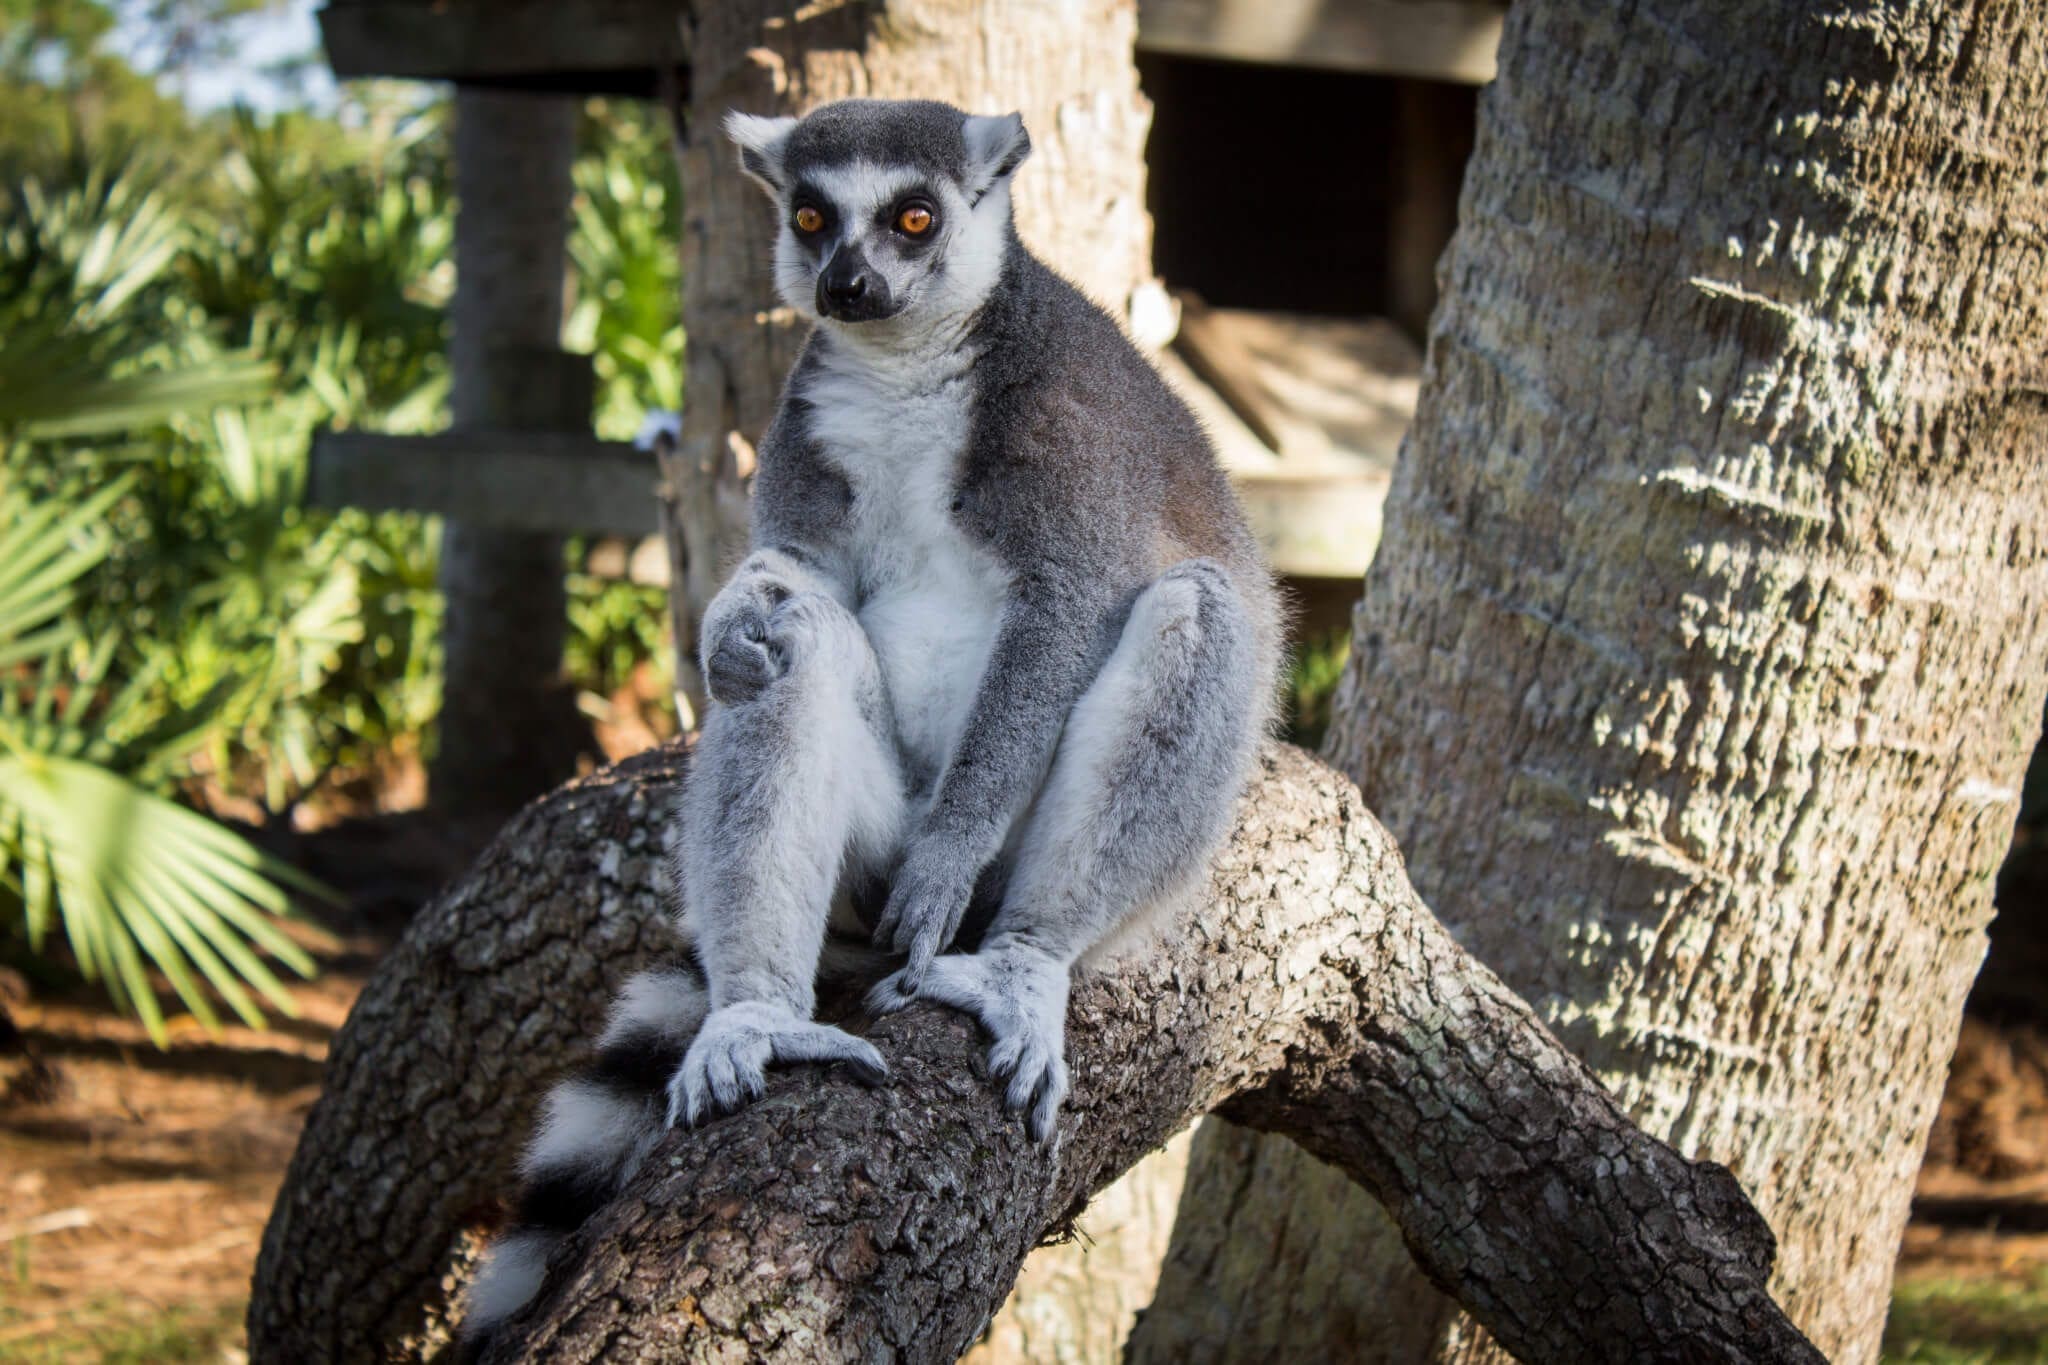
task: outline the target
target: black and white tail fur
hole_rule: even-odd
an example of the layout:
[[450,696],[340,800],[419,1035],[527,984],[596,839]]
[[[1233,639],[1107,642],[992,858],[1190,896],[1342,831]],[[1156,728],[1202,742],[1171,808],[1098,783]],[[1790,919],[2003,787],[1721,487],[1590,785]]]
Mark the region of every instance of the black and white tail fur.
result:
[[494,1242],[470,1290],[462,1327],[470,1351],[479,1353],[492,1332],[539,1289],[554,1246],[606,1202],[637,1169],[644,1156],[666,1130],[666,1087],[709,1009],[702,976],[692,962],[634,976],[622,990],[597,1045],[597,1058],[587,1071],[557,1085],[549,1094],[519,1169],[522,1184],[510,1225]]

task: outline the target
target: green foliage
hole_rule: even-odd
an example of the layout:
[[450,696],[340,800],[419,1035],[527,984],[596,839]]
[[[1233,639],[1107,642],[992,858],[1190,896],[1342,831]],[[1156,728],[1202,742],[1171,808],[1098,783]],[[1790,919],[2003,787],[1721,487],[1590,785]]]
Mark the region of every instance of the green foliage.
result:
[[1312,750],[1319,749],[1331,718],[1335,691],[1349,653],[1349,631],[1338,629],[1304,641],[1291,660],[1285,693],[1284,737],[1290,742]]
[[232,691],[220,683],[178,698],[163,647],[80,601],[80,589],[104,576],[117,542],[110,519],[134,506],[149,469],[127,446],[130,432],[167,423],[181,413],[258,397],[271,386],[269,367],[222,351],[214,338],[169,327],[165,276],[192,237],[163,199],[118,176],[94,173],[62,191],[26,181],[0,194],[4,314],[0,312],[0,892],[36,950],[60,920],[78,965],[164,1040],[164,1018],[146,968],[155,967],[199,1019],[218,1023],[204,982],[244,1020],[261,1023],[250,987],[289,1014],[294,1006],[257,949],[305,974],[313,964],[275,924],[290,909],[287,886],[311,889],[302,877],[162,794],[184,759],[224,716]]
[[565,348],[592,353],[598,384],[593,424],[608,439],[630,439],[648,408],[680,409],[682,401],[682,332],[679,313],[680,188],[665,121],[649,107],[593,100],[583,125],[583,150],[573,168],[574,194],[568,250],[574,271],[575,295],[563,327]]
[[15,904],[32,948],[40,950],[58,919],[85,976],[105,982],[117,1003],[138,1013],[161,1044],[165,1022],[145,970],[145,960],[162,972],[188,1007],[209,1026],[218,1021],[193,969],[243,1018],[255,1025],[263,1018],[243,984],[247,981],[289,1015],[294,1006],[252,944],[306,975],[313,964],[274,924],[290,910],[284,886],[310,884],[213,822],[149,791],[129,776],[165,772],[209,720],[204,709],[162,715],[147,704],[148,679],[117,685],[109,671],[118,641],[110,635],[90,644],[70,615],[77,585],[107,556],[104,512],[127,491],[123,480],[72,507],[32,498],[0,481],[0,667],[13,682],[0,691],[0,893]]
[[1942,1279],[1902,1279],[1896,1286],[1884,1336],[1882,1358],[1889,1365],[2034,1365],[2048,1359],[2048,1271],[2037,1268],[2024,1278]]
[[[592,424],[599,435],[612,439],[630,439],[649,408],[681,408],[683,351],[677,249],[681,233],[679,183],[665,118],[649,106],[593,99],[587,107],[573,179],[575,189],[568,246],[575,292],[564,325],[564,347],[592,354],[597,383]],[[638,663],[652,660],[667,697],[674,674],[665,595],[661,590],[574,573],[567,580],[569,630],[565,650],[565,670],[585,691],[606,697],[623,685]],[[571,563],[581,558],[581,545],[571,544]]]
[[[320,427],[429,431],[445,421],[454,214],[447,106],[380,86],[354,88],[340,115],[191,115],[106,51],[113,10],[92,0],[0,0],[0,69],[19,85],[0,94],[0,467],[10,532],[35,536],[34,618],[0,613],[0,848],[19,921],[39,944],[60,919],[81,967],[160,1028],[143,967],[154,966],[204,1019],[211,990],[245,1018],[277,984],[253,949],[305,966],[266,918],[284,907],[283,872],[178,804],[177,797],[249,795],[283,813],[338,770],[371,763],[388,748],[423,748],[439,694],[438,526],[426,517],[307,509],[307,449]],[[599,383],[594,421],[606,435],[630,434],[646,407],[681,403],[677,184],[666,124],[638,107],[592,101],[575,170],[567,346],[591,352]],[[572,575],[568,667],[580,685],[609,694],[648,656],[668,665],[659,592]],[[161,71],[202,50],[250,0],[165,0],[142,7]]]
[[[336,167],[332,126],[293,115],[264,124],[244,114],[229,119],[234,148],[215,169],[223,189],[210,200],[172,197],[96,171],[61,193],[28,182],[7,199],[4,226],[12,288],[0,309],[0,325],[33,345],[5,344],[8,395],[73,414],[56,425],[42,411],[0,411],[16,428],[10,458],[43,493],[74,501],[119,466],[131,469],[129,493],[111,512],[119,533],[83,610],[91,631],[125,640],[114,674],[152,680],[151,704],[168,713],[220,697],[203,747],[216,783],[253,778],[267,807],[283,810],[333,769],[426,728],[433,710],[438,604],[432,593],[435,534],[420,518],[310,513],[303,508],[307,446],[321,424],[418,429],[437,421],[445,403],[442,300],[453,221],[437,117],[430,113],[371,118]],[[88,437],[147,426],[146,436],[116,449]]]

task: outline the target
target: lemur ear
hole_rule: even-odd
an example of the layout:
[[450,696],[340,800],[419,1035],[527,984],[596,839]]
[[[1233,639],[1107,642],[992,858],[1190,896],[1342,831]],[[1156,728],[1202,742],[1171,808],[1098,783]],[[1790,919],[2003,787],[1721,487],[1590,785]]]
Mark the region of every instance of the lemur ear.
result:
[[963,128],[967,151],[966,187],[970,201],[977,202],[993,186],[1010,176],[1030,154],[1031,143],[1020,113],[997,116],[969,116]]
[[734,111],[727,113],[723,124],[726,134],[738,146],[739,164],[744,172],[761,184],[772,198],[787,188],[783,182],[783,157],[789,137],[797,122],[796,118],[757,116]]

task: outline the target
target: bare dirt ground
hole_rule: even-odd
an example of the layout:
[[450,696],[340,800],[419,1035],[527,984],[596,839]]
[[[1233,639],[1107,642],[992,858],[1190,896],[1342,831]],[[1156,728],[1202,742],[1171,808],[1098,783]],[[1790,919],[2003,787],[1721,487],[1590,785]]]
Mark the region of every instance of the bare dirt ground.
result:
[[211,1038],[188,1023],[158,1052],[138,1025],[81,1000],[34,1001],[13,1010],[30,1044],[59,1073],[54,1097],[22,1096],[28,1065],[17,1057],[0,1063],[0,1255],[0,1360],[211,1359],[240,1346],[239,1318],[264,1220],[318,1085],[328,1034],[341,1023],[360,986],[366,959],[358,957],[293,990],[302,1018],[260,1031],[237,1027]]

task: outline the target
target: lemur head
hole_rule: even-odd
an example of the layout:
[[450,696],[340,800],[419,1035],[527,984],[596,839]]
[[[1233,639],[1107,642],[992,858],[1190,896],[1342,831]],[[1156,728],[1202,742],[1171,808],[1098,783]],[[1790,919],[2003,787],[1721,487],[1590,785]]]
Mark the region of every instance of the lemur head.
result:
[[970,116],[941,102],[849,100],[822,106],[800,119],[728,114],[725,129],[739,148],[740,165],[766,190],[781,216],[774,257],[777,291],[788,306],[840,325],[867,324],[891,319],[912,328],[964,317],[978,308],[995,282],[1012,238],[1009,179],[1031,150],[1020,115]]

